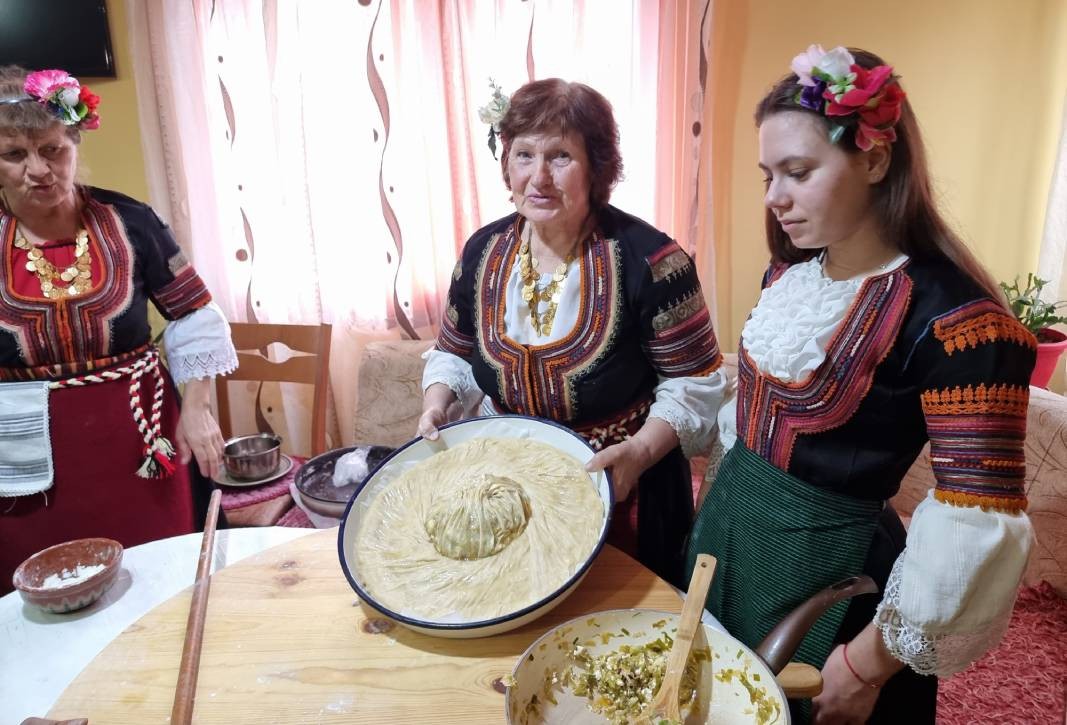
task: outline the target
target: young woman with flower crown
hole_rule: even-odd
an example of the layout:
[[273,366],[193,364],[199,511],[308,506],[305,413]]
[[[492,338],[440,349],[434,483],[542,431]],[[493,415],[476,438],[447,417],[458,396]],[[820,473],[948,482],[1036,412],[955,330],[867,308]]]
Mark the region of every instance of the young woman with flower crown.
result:
[[[194,455],[203,474],[214,477],[219,471],[223,441],[210,411],[210,378],[237,367],[228,325],[198,275],[182,255],[169,229],[149,207],[121,194],[75,183],[81,130],[97,129],[99,98],[62,70],[29,72],[17,67],[0,68],[0,407],[0,541],[0,595],[10,590],[13,570],[25,558],[39,549],[70,539],[98,536],[115,538],[126,546],[193,531],[201,524],[209,486],[186,465]],[[159,351],[152,345],[146,307],[150,300],[171,323],[163,334],[173,380],[159,362]],[[187,384],[180,412],[174,382]]]
[[[759,104],[756,112],[771,259],[759,301],[741,332],[737,394],[720,412],[720,440],[729,449],[696,519],[689,546],[689,568],[700,551],[720,557],[708,607],[733,634],[755,645],[785,612],[817,590],[849,575],[868,572],[880,586],[882,594],[860,597],[827,613],[803,642],[797,658],[823,668],[824,689],[811,708],[814,722],[934,722],[937,679],[961,670],[997,643],[1005,631],[1032,541],[1023,483],[1028,380],[1035,357],[1035,340],[1011,315],[996,285],[937,212],[916,118],[892,69],[871,52],[811,46]],[[887,502],[928,440],[937,485],[915,512],[907,533]]]

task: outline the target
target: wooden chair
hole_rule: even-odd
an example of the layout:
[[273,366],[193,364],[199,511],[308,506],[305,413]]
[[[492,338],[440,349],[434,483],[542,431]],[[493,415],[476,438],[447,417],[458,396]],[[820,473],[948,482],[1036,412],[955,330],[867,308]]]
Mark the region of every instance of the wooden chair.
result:
[[[314,385],[314,392],[311,427],[311,455],[316,456],[326,451],[326,410],[329,358],[331,342],[331,324],[309,325],[231,323],[231,335],[237,354],[239,366],[235,372],[225,377],[216,377],[216,392],[218,404],[220,429],[225,439],[231,438],[230,407],[227,386],[228,381],[264,381],[301,383]],[[267,346],[278,341],[295,351],[311,353],[305,356],[294,356],[283,362],[272,362],[264,357]]]

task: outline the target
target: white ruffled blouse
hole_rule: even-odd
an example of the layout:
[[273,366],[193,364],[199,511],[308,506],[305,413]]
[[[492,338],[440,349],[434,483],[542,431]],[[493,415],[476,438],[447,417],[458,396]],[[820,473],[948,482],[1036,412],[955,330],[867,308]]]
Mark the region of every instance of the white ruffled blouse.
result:
[[[706,454],[715,433],[716,415],[730,383],[722,369],[704,377],[659,377],[649,415],[668,422],[678,436],[686,457]],[[550,344],[566,336],[576,324],[580,305],[581,281],[574,265],[561,284],[560,297],[550,335],[538,336],[532,327],[530,310],[521,297],[522,279],[517,259],[509,275],[505,297],[505,322],[507,335],[520,344]],[[477,385],[470,364],[456,355],[431,348],[423,356],[426,361],[422,382],[423,390],[435,383],[444,383],[456,394],[465,414],[492,415],[496,413],[491,400]],[[547,285],[551,277],[551,273],[540,276],[539,287]],[[540,311],[548,305],[542,303]]]
[[[1023,513],[1011,513],[954,505],[936,500],[931,492],[915,510],[907,535],[907,545],[895,563],[875,619],[889,652],[918,672],[945,677],[962,670],[999,641],[1007,627],[1019,582],[1026,565],[1033,536],[1029,518]],[[789,267],[775,283],[764,289],[741,334],[746,353],[762,373],[786,382],[801,382],[822,364],[828,346],[867,276],[838,281],[826,277],[819,258]],[[736,440],[736,397],[730,396],[718,414],[720,443],[728,450]],[[894,270],[908,259],[903,254],[883,269]]]

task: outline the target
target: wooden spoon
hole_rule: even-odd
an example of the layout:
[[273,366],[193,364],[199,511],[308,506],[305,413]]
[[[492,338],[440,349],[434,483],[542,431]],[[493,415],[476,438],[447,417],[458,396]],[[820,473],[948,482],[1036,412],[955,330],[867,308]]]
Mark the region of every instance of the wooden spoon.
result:
[[668,722],[681,724],[682,720],[679,704],[679,689],[694,637],[701,620],[701,616],[717,562],[714,556],[700,553],[697,559],[683,606],[676,635],[668,657],[665,674],[660,687],[647,708],[634,720],[637,724]]

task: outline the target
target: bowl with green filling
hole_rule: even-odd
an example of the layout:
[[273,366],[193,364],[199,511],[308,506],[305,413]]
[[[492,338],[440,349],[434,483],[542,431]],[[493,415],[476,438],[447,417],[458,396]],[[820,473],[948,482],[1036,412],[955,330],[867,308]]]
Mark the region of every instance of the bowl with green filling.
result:
[[[661,683],[678,622],[678,614],[652,610],[628,609],[593,613],[563,623],[536,640],[520,658],[506,684],[506,720],[512,725],[564,724],[573,725],[621,725],[632,722],[652,700]],[[684,725],[783,725],[790,722],[786,699],[773,674],[760,658],[733,637],[705,623],[697,631],[679,694]]]

